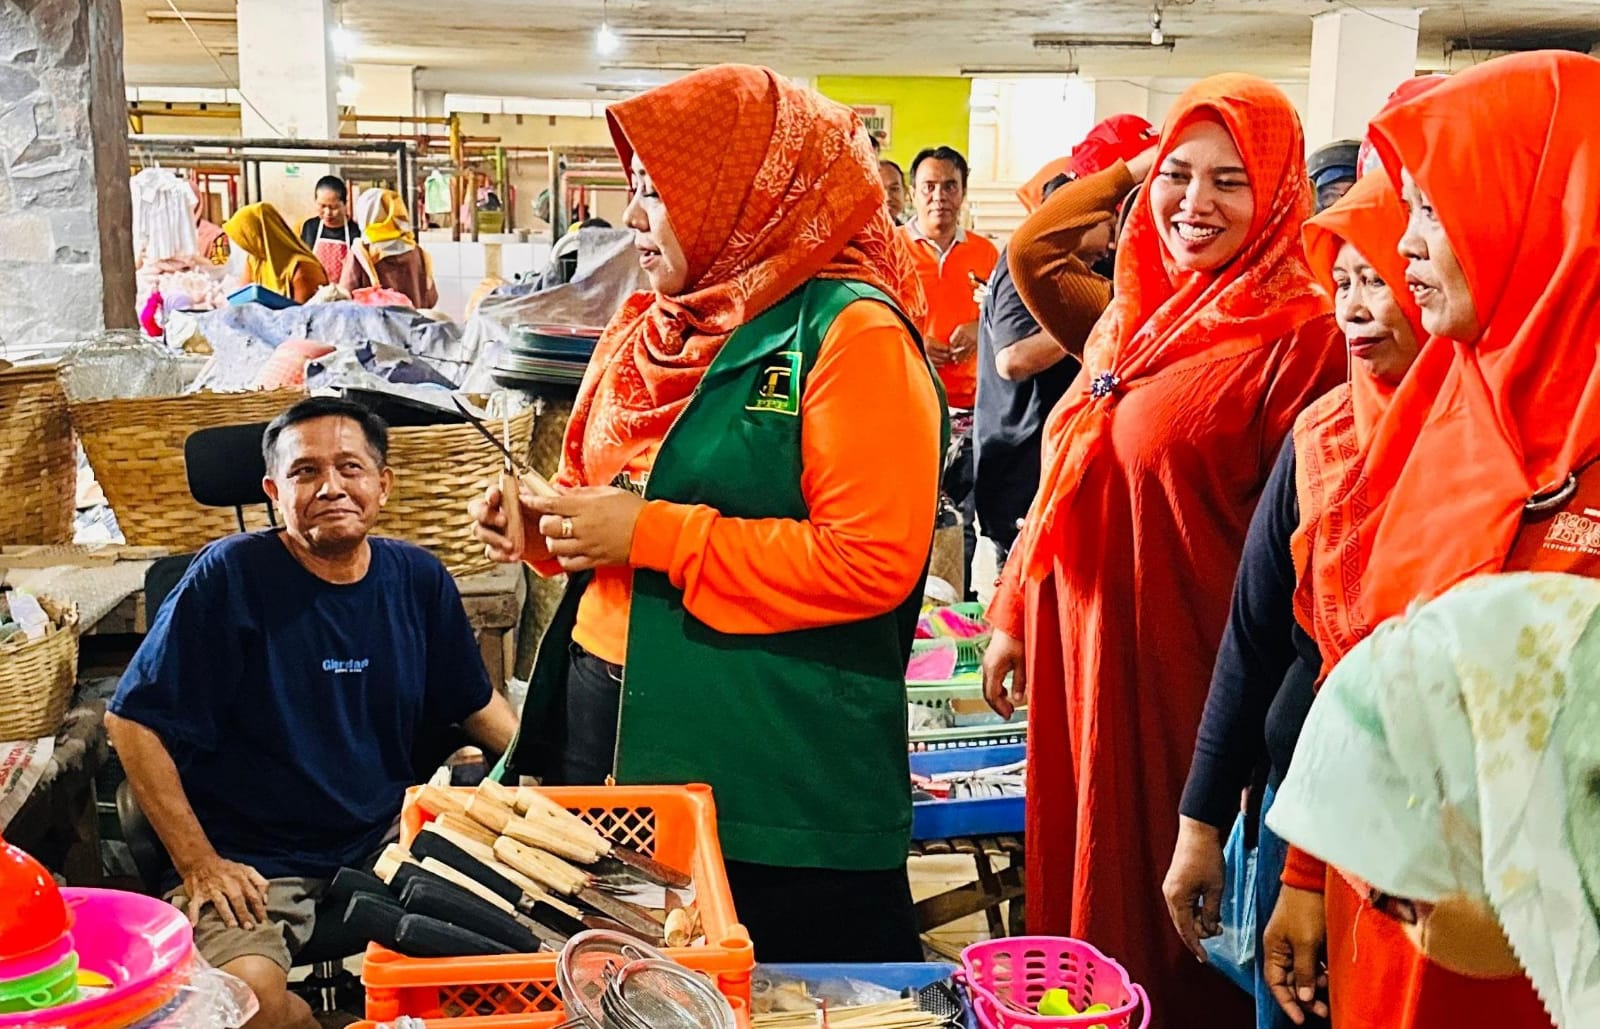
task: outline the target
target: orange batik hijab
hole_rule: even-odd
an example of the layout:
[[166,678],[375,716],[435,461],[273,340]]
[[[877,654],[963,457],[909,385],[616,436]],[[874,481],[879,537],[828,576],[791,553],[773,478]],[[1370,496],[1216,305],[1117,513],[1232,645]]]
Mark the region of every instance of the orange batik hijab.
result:
[[[1371,509],[1343,504],[1359,479],[1365,447],[1380,417],[1391,403],[1396,387],[1368,373],[1359,362],[1353,362],[1349,382],[1311,405],[1296,422],[1293,433],[1300,523],[1290,542],[1298,581],[1294,599],[1297,621],[1318,642],[1326,658],[1350,648],[1371,630],[1362,621],[1355,601],[1360,572],[1370,554],[1371,527],[1365,523]],[[1333,265],[1345,242],[1360,252],[1389,287],[1419,341],[1427,339],[1417,306],[1405,284],[1406,262],[1398,250],[1408,216],[1393,185],[1381,173],[1364,176],[1341,200],[1306,223],[1303,235],[1308,263],[1330,296],[1335,292]]]
[[[1277,87],[1252,75],[1226,74],[1205,79],[1186,90],[1167,119],[1154,167],[1158,170],[1182,131],[1195,119],[1214,116],[1228,129],[1245,162],[1254,201],[1254,216],[1247,242],[1235,260],[1212,272],[1179,271],[1157,231],[1148,188],[1140,191],[1117,253],[1114,299],[1094,328],[1084,350],[1085,373],[1050,415],[1046,429],[1041,485],[1021,539],[1025,573],[1036,580],[1049,574],[1068,537],[1064,527],[1085,469],[1108,443],[1112,411],[1119,396],[1159,373],[1217,362],[1270,345],[1330,307],[1304,260],[1300,231],[1312,207],[1301,126],[1292,104]],[[1255,385],[1264,393],[1269,384],[1265,379]]]
[[[1474,574],[1500,571],[1521,526],[1527,500],[1557,490],[1600,453],[1600,181],[1600,139],[1594,129],[1594,98],[1600,95],[1600,60],[1567,52],[1540,52],[1501,58],[1476,67],[1374,120],[1371,136],[1390,181],[1398,186],[1402,167],[1411,171],[1440,221],[1467,278],[1482,328],[1476,341],[1430,340],[1372,435],[1359,485],[1328,517],[1347,518],[1370,509],[1371,556],[1360,573],[1359,619],[1370,627]],[[1493,158],[1486,158],[1481,143],[1493,136]]]
[[854,113],[764,68],[730,65],[707,69],[608,108],[613,139],[625,168],[637,152],[661,197],[688,262],[688,289],[677,297],[641,292],[627,300],[602,335],[572,411],[559,481],[565,485],[606,485],[636,456],[670,429],[729,335],[814,277],[857,280],[886,292],[914,322],[921,318],[924,305],[914,266],[888,217],[877,162]]

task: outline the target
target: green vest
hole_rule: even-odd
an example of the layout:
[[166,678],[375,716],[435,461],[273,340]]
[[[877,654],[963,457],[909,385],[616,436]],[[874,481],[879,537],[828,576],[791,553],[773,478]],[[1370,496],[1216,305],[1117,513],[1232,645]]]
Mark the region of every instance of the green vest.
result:
[[[682,594],[662,572],[635,570],[615,773],[621,784],[710,783],[715,791],[723,853],[732,860],[774,865],[866,870],[898,867],[906,858],[911,820],[904,672],[922,594],[919,587],[894,611],[846,625],[761,635],[720,634],[684,610]],[[698,390],[663,442],[648,479],[646,498],[711,506],[727,517],[803,519],[809,515],[802,491],[801,409],[807,380],[830,325],[847,304],[862,298],[894,305],[883,293],[857,282],[815,279],[733,334],[708,369]],[[521,730],[506,764],[511,774],[539,774],[545,757],[559,752],[568,646],[578,599],[588,579],[575,577],[539,650]]]

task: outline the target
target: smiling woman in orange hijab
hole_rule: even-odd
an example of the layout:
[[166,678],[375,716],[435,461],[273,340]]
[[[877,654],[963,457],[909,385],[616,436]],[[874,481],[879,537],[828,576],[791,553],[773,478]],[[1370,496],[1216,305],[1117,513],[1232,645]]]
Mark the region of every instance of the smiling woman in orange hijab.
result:
[[[1538,569],[1600,577],[1599,524],[1589,511],[1600,506],[1600,227],[1600,192],[1589,172],[1600,164],[1591,105],[1600,91],[1600,61],[1568,52],[1537,52],[1487,61],[1374,120],[1371,134],[1387,175],[1402,191],[1411,213],[1401,250],[1431,340],[1371,435],[1356,485],[1330,506],[1329,521],[1350,520],[1371,526],[1357,562],[1343,574],[1360,574],[1353,614],[1327,636],[1333,662],[1380,623],[1474,575]],[[1526,977],[1472,967],[1470,950],[1489,955],[1501,941],[1464,939],[1417,905],[1375,894],[1351,873],[1329,869],[1296,850],[1284,874],[1285,889],[1268,930],[1267,960],[1277,965],[1284,1007],[1291,1011],[1315,989],[1317,950],[1326,937],[1330,1005],[1336,1029],[1454,1029],[1492,1017],[1497,1027],[1544,1027],[1550,1020]],[[1493,133],[1496,159],[1484,161],[1480,143]]]
[[906,873],[910,828],[904,676],[931,547],[941,448],[941,399],[912,327],[923,303],[910,253],[897,241],[868,139],[852,112],[765,69],[727,65],[696,73],[608,109],[614,141],[634,187],[625,217],[652,289],[629,298],[602,335],[573,409],[555,497],[521,496],[526,545],[509,540],[497,490],[474,505],[477,532],[498,560],[526,559],[542,574],[570,573],[567,593],[538,651],[520,733],[506,761],[509,775],[543,775],[549,783],[709,783],[715,790],[719,835],[738,914],[765,961],[916,961],[922,956]]
[[[1335,304],[1335,314],[1350,353],[1350,380],[1311,405],[1296,422],[1291,440],[1286,441],[1252,518],[1182,802],[1179,837],[1164,887],[1174,924],[1197,956],[1205,954],[1200,940],[1217,935],[1226,874],[1224,841],[1240,814],[1240,798],[1265,762],[1269,777],[1251,806],[1266,815],[1285,776],[1324,665],[1316,643],[1300,625],[1311,626],[1303,600],[1337,580],[1342,549],[1324,518],[1331,499],[1350,488],[1364,441],[1425,340],[1418,310],[1404,284],[1405,264],[1397,250],[1407,217],[1393,188],[1382,174],[1364,177],[1340,200],[1305,224],[1307,261]],[[1257,927],[1265,927],[1276,902],[1287,845],[1258,824],[1254,903]],[[1290,1024],[1263,977],[1254,982],[1258,1028],[1272,1029]]]
[[[1344,365],[1328,303],[1305,263],[1299,234],[1311,204],[1299,118],[1281,90],[1256,77],[1225,74],[1191,86],[1168,117],[1153,171],[1130,216],[1116,266],[1116,295],[1086,344],[1084,371],[1047,422],[1041,487],[989,613],[997,631],[986,658],[985,693],[1001,711],[1026,694],[1029,707],[1028,922],[1031,931],[1085,938],[1122,962],[1147,989],[1157,1015],[1196,1029],[1247,1024],[1247,1002],[1237,989],[1196,962],[1173,931],[1160,884],[1177,835],[1179,802],[1248,522],[1283,439],[1305,405],[1340,381]],[[1050,229],[1048,203],[1020,229],[1010,245],[1012,271],[1030,308],[1051,291],[1031,250]]]

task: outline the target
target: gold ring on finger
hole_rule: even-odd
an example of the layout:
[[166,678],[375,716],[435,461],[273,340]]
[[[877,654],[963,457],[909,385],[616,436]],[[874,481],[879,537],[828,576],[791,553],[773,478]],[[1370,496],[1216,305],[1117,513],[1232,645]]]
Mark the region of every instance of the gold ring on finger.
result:
[[570,517],[563,517],[561,521],[561,532],[563,540],[572,538],[574,531],[573,522]]

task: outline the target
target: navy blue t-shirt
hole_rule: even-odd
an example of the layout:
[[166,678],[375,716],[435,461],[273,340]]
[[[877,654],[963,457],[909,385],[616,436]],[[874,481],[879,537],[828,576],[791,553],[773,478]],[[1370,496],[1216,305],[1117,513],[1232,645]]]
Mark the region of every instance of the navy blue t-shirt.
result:
[[274,529],[229,537],[203,549],[163,606],[120,682],[110,710],[159,734],[174,759],[188,800],[215,850],[225,858],[254,866],[264,877],[328,877],[342,865],[360,863],[378,848],[398,817],[406,787],[413,783],[412,747],[420,726],[457,724],[488,704],[492,690],[453,580],[436,557],[409,543],[372,537],[370,569],[360,582],[340,585],[320,580],[295,559]]

